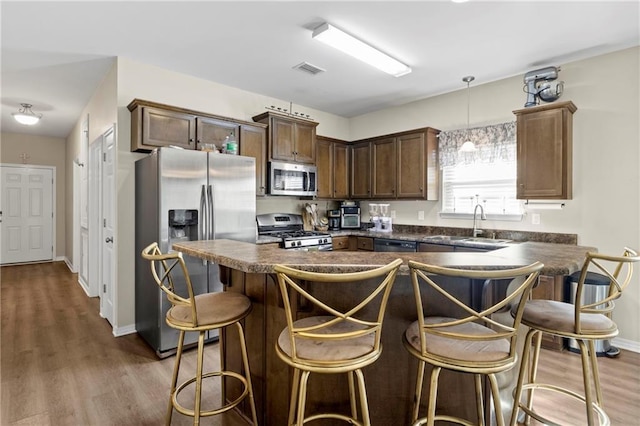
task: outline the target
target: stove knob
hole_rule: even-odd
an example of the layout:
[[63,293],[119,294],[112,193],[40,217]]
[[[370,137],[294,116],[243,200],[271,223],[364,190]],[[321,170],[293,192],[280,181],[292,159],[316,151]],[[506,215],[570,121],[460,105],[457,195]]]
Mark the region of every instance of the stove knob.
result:
[[297,241],[297,246],[301,246],[301,241]]
[[323,243],[325,244],[329,243],[328,242],[327,238],[324,238]]

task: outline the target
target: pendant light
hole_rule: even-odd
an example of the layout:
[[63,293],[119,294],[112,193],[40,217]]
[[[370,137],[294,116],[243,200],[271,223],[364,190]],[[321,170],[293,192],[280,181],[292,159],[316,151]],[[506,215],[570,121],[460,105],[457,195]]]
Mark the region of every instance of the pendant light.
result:
[[32,106],[31,104],[21,103],[21,107],[18,112],[11,113],[15,120],[21,124],[28,125],[34,125],[39,121],[43,114],[36,114],[31,110]]
[[472,152],[476,150],[475,144],[469,138],[470,118],[469,120],[470,113],[469,115],[470,107],[470,83],[476,78],[473,76],[467,76],[463,77],[462,81],[467,83],[467,92],[468,96],[467,109],[467,140],[463,144],[459,150],[461,152]]

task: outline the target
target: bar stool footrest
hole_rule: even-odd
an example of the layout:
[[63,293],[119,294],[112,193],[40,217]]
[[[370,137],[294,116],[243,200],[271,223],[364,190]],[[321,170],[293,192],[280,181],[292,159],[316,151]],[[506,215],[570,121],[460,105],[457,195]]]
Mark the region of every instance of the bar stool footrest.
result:
[[[249,395],[248,381],[245,377],[235,372],[229,371],[218,371],[214,372],[209,372],[202,375],[203,385],[206,378],[217,377],[230,377],[234,378],[240,381],[243,386],[243,390],[239,397],[232,401],[218,408],[200,412],[200,417],[205,417],[220,414],[230,410],[237,406],[243,399]],[[178,386],[172,396],[172,403],[177,412],[187,416],[195,417],[195,411],[182,406],[177,400],[179,393],[189,385],[196,381],[195,375]]]
[[[551,391],[569,396],[582,402],[586,405],[586,398],[582,395],[570,390],[556,385],[540,383],[529,383],[522,386],[523,396],[527,394],[525,391],[534,389]],[[525,414],[546,425],[553,426],[563,426],[544,417],[531,408],[528,408],[525,403],[519,402],[519,407]],[[598,415],[600,426],[610,426],[610,419],[603,409],[596,402],[592,402],[593,409]]]
[[[359,426],[363,426],[363,423],[357,420],[352,417],[346,415],[335,413],[318,413],[303,419],[303,423],[314,421],[320,419],[334,419],[341,420],[353,425]],[[295,422],[294,425],[290,425],[295,426]]]
[[[467,426],[476,426],[478,423],[471,422],[465,419],[460,418],[446,415],[438,415],[434,417],[434,421],[445,421]],[[412,426],[421,426],[427,424],[428,420],[427,416],[422,418],[420,418],[413,423]]]

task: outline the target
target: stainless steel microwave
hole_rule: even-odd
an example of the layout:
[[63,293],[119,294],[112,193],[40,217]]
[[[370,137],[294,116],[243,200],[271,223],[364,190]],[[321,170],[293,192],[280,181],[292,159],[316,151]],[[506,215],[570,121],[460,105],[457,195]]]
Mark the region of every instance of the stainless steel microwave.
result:
[[272,195],[312,196],[317,195],[317,166],[302,164],[272,161],[269,164],[268,189],[268,193]]

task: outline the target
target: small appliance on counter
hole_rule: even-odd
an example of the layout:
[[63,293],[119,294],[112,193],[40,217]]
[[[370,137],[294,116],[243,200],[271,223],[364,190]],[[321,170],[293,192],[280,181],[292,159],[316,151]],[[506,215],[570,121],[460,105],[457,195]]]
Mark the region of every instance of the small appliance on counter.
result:
[[388,216],[389,204],[375,204],[371,203],[369,206],[369,213],[373,226],[369,231],[380,232],[392,232],[392,222],[391,217]]
[[360,208],[356,201],[343,201],[340,207],[341,220],[340,221],[340,227],[343,229],[360,229]]
[[334,210],[330,210],[327,212],[328,218],[328,222],[329,230],[340,230],[341,217],[341,213],[340,210],[336,209]]

